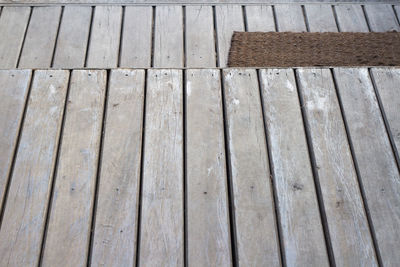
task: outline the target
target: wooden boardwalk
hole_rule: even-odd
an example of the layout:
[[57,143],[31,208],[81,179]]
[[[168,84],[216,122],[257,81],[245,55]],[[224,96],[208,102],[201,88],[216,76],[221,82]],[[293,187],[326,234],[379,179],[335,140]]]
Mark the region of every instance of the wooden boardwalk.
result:
[[399,19],[400,15],[400,6],[388,4],[307,4],[243,5],[205,5],[111,6],[68,5],[38,6],[4,6],[0,6],[0,69],[23,68],[53,68],[57,69],[86,68],[203,68],[226,67],[231,38],[233,31],[386,31],[400,31]]
[[340,68],[226,69],[227,55],[233,31],[399,31],[400,6],[389,4],[231,4],[178,5],[59,5],[60,1],[30,1],[33,6],[15,5],[12,1],[0,0],[0,266],[307,266],[397,266],[400,261],[400,141],[400,68]]
[[112,266],[181,266],[185,264],[200,266],[281,266],[328,266],[334,263],[338,266],[396,266],[400,259],[400,175],[399,170],[400,132],[398,112],[400,108],[400,68],[358,68],[302,69],[196,69],[180,70],[166,69],[132,70],[128,69],[102,70],[0,70],[0,193],[1,199],[0,266],[82,266],[86,264]]

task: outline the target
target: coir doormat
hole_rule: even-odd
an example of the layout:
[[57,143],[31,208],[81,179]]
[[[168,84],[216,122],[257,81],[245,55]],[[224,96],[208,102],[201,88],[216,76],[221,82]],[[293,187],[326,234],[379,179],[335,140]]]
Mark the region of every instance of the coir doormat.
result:
[[234,32],[232,39],[228,62],[228,67],[292,67],[297,66],[301,67],[310,66],[400,66],[400,33],[396,32],[374,33],[304,33],[283,32],[279,33],[273,32]]

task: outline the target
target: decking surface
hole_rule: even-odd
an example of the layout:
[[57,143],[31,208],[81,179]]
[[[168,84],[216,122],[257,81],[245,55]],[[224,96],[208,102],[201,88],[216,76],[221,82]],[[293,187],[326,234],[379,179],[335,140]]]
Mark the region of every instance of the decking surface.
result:
[[400,207],[399,160],[399,69],[338,68],[334,69],[248,69],[128,70],[22,70],[0,71],[1,95],[1,187],[2,211],[0,237],[1,266],[35,265],[39,262],[47,266],[62,265],[67,262],[74,266],[84,265],[89,261],[92,265],[127,266],[139,262],[145,265],[181,265],[185,262],[196,265],[230,265],[235,262],[244,265],[327,265],[334,260],[339,265],[377,265],[380,261],[386,266],[395,266],[398,261]]
[[232,31],[351,31],[361,32],[399,30],[400,6],[388,4],[324,4],[224,5],[92,6],[78,5],[0,6],[0,144],[0,266],[348,266],[397,266],[400,261],[400,115],[400,68],[335,68],[235,69],[225,68]]
[[298,32],[343,31],[368,32],[400,31],[399,20],[400,6],[388,4],[313,4],[237,5],[200,5],[116,6],[95,6],[67,5],[23,7],[3,6],[0,16],[0,69],[23,68],[53,68],[57,69],[86,68],[203,68],[226,67],[231,38],[233,31],[293,31]]

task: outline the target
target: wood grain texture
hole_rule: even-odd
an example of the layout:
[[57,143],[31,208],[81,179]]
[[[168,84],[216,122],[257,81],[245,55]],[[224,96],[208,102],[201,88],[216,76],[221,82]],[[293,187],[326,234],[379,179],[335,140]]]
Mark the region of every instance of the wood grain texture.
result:
[[247,23],[247,30],[250,31],[275,31],[275,25],[272,7],[263,5],[264,6],[246,6],[245,8]]
[[337,16],[337,21],[339,28],[340,32],[367,32],[369,31],[367,22],[362,9],[361,5],[355,5],[338,5],[334,6],[335,11]]
[[329,69],[298,69],[299,87],[302,97],[312,143],[327,218],[332,246],[337,266],[378,266],[362,199],[350,149],[333,81]]
[[372,73],[373,77],[376,84],[377,90],[381,100],[387,120],[396,149],[395,152],[398,161],[399,160],[400,148],[400,120],[399,116],[400,104],[400,70],[393,68],[394,69],[388,68],[373,68]]
[[261,71],[261,83],[267,131],[270,147],[273,172],[277,194],[278,207],[282,232],[281,234],[287,266],[328,266],[328,258],[315,189],[302,118],[293,70],[287,69],[269,69]]
[[351,139],[353,146],[368,204],[382,260],[385,266],[396,266],[399,261],[400,255],[397,248],[400,246],[400,232],[398,231],[400,223],[400,179],[399,171],[396,165],[383,120],[381,116],[376,97],[367,69],[354,68],[340,68],[335,70],[335,74]]
[[1,12],[0,21],[0,36],[3,36],[0,40],[0,68],[3,69],[12,68],[16,68],[17,63],[19,56],[25,33],[31,9],[28,7],[4,7]]
[[36,266],[39,260],[43,232],[46,218],[46,214],[53,176],[53,169],[55,164],[66,93],[69,75],[69,71],[35,71],[33,82],[16,159],[0,232],[0,266]]
[[144,158],[142,188],[142,202],[141,231],[139,263],[151,266],[182,266],[184,249],[183,214],[183,105],[182,72],[178,70],[148,70],[146,104]]
[[231,42],[231,38],[234,31],[244,31],[244,26],[242,10],[241,6],[237,5],[221,5],[215,7],[216,11],[216,22],[217,34],[218,52],[218,56],[219,62],[218,67],[227,67],[228,55],[229,51]]
[[202,67],[210,67],[208,68],[216,67],[216,61],[214,37],[213,11],[211,6],[187,6],[186,9],[186,65],[191,68]]
[[283,32],[287,31],[296,32],[306,32],[307,30],[301,6],[299,5],[279,4],[275,6],[275,11],[278,31]]
[[310,32],[336,32],[338,31],[335,20],[333,12],[331,5],[323,4],[318,5],[312,4],[304,5]]
[[215,70],[187,70],[186,75],[186,112],[187,128],[186,132],[187,186],[187,214],[188,236],[188,261],[190,265],[197,266],[231,266],[231,246],[229,224],[228,197],[224,134],[220,79],[220,71]]
[[96,266],[133,266],[135,261],[139,188],[140,170],[144,90],[144,70],[112,70],[110,78],[104,141],[99,182],[98,199],[91,265]]
[[120,41],[120,37],[122,17],[122,6],[98,6],[95,8],[88,54],[87,67],[92,68],[113,68],[117,67]]
[[242,70],[236,69],[232,70],[224,70],[224,87],[227,122],[228,139],[230,152],[230,166],[233,190],[239,266],[280,266],[280,260],[279,241],[277,235],[277,226],[275,222],[274,203],[272,192],[266,140],[263,121],[257,74],[255,70],[246,69]]
[[18,67],[23,68],[48,68],[50,67],[58,29],[60,14],[61,16],[61,7],[34,7],[32,13],[23,48],[22,49],[20,61]]
[[178,68],[183,67],[184,60],[183,37],[183,21],[182,6],[158,6],[156,9],[155,28],[154,45],[154,67],[165,68]]
[[67,104],[66,114],[55,181],[54,189],[42,262],[43,266],[59,266],[67,263],[72,266],[81,266],[86,265],[87,260],[91,221],[99,153],[101,129],[103,118],[103,110],[106,82],[106,71],[101,71],[76,70],[72,72],[70,88]]
[[54,68],[80,68],[84,67],[90,25],[92,12],[92,8],[87,6],[65,6],[61,23],[55,53],[53,65]]
[[123,26],[122,41],[121,47],[120,64],[121,67],[126,67],[147,68],[151,66],[152,29],[152,22],[153,10],[151,6],[127,6],[125,9],[125,14]]
[[398,31],[400,31],[400,27],[394,12],[392,5],[387,4],[381,5],[365,5],[366,16],[367,16],[371,31],[375,32]]
[[[179,0],[134,0],[136,1],[128,0],[18,0],[18,4],[124,4],[129,5],[158,4],[196,4],[200,3],[199,1]],[[347,0],[249,0],[244,3],[246,4],[285,3],[293,3],[316,2],[316,3],[323,2],[329,3],[336,2],[350,2]],[[242,4],[245,2],[242,0],[203,0],[200,4]],[[388,0],[356,0],[351,2],[368,3],[381,3],[388,2]],[[16,0],[0,0],[0,4],[2,3],[11,4],[15,4]]]
[[0,129],[2,129],[0,132],[0,208],[2,205],[6,187],[7,181],[10,173],[13,156],[18,137],[18,132],[21,126],[23,114],[31,78],[31,70],[25,70],[19,71],[11,70],[0,70]]

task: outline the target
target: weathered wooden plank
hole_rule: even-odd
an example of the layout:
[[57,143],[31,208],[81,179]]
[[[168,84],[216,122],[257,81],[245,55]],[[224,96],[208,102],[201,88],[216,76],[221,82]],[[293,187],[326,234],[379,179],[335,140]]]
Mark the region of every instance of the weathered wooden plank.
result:
[[145,130],[144,159],[142,189],[142,201],[140,257],[139,262],[150,266],[182,266],[184,246],[183,241],[184,236],[183,227],[183,127],[182,71],[178,70],[149,70],[147,84]]
[[382,4],[378,5],[365,5],[366,16],[367,16],[371,31],[375,32],[398,31],[400,31],[400,27],[397,21],[392,5],[388,4]]
[[122,15],[122,6],[97,6],[94,11],[94,15],[90,40],[87,63],[87,67],[94,68],[112,68],[117,67],[119,50]]
[[195,68],[196,67],[216,67],[215,43],[214,38],[213,11],[211,6],[186,6],[186,63],[187,67]]
[[341,32],[368,32],[369,30],[361,5],[356,5],[352,4],[350,5],[338,5],[334,6],[335,11],[337,16],[338,27]]
[[0,68],[16,68],[17,63],[19,56],[25,33],[29,18],[30,12],[30,7],[4,7],[1,13],[0,20],[0,36],[3,36],[0,40]]
[[182,6],[158,6],[156,9],[155,28],[154,47],[154,67],[167,68],[176,68],[183,67],[184,54],[183,45],[183,21]]
[[7,182],[11,168],[12,160],[16,143],[17,145],[18,131],[21,126],[21,121],[29,88],[31,76],[31,71],[27,70],[16,71],[12,70],[0,70],[0,129],[2,129],[0,133],[0,208],[2,205]]
[[275,209],[271,186],[267,147],[262,114],[257,74],[255,70],[224,70],[224,90],[226,102],[226,107],[228,139],[230,152],[230,164],[234,201],[239,266],[280,266],[279,241],[277,237],[277,227],[274,214]]
[[136,238],[138,207],[141,152],[144,87],[144,70],[112,70],[110,78],[108,100],[102,163],[100,174],[94,238],[91,263],[96,266],[133,266],[136,252]]
[[80,68],[84,67],[87,45],[92,12],[92,8],[87,6],[65,6],[59,32],[58,41],[57,41],[53,65],[54,68]]
[[384,110],[386,116],[396,149],[395,153],[399,160],[400,148],[400,121],[399,117],[400,103],[400,70],[392,68],[373,68],[372,73]]
[[264,6],[246,6],[245,8],[247,24],[247,30],[250,31],[275,31],[275,25],[272,7],[263,5]]
[[284,249],[285,259],[288,266],[328,266],[328,260],[325,242],[312,173],[302,119],[293,70],[287,69],[270,69],[261,71],[261,85],[265,110],[264,110],[273,166],[273,172],[277,194],[278,207],[282,232],[281,233]]
[[244,26],[242,10],[241,6],[235,5],[223,5],[215,7],[216,11],[216,24],[218,44],[218,67],[227,67],[228,55],[231,43],[231,38],[234,31],[244,31]]
[[[148,0],[136,0],[133,2],[130,0],[18,0],[18,4],[119,4],[132,5],[155,4],[190,4],[194,2],[199,4],[199,1],[177,0],[152,0],[151,2]],[[327,3],[336,2],[350,2],[347,0],[250,0],[246,1],[242,0],[204,0],[200,2],[203,4],[254,4],[277,3],[291,3],[314,2],[329,2]],[[351,2],[363,2],[361,3],[370,2],[374,3],[385,2],[392,2],[394,1],[380,0],[357,0]],[[0,3],[15,4],[16,0],[0,0]]]
[[31,18],[25,39],[24,46],[23,46],[20,60],[18,68],[49,68],[52,60],[54,47],[56,39],[59,22],[59,18],[61,14],[61,7],[34,7],[32,13]]
[[310,32],[336,32],[338,31],[333,13],[332,6],[327,4],[308,4],[304,6],[305,8],[307,18]]
[[43,233],[46,217],[47,206],[50,193],[62,119],[69,75],[68,71],[36,71],[34,77],[21,137],[17,153],[15,164],[0,232],[0,266],[36,266],[39,260]]
[[298,69],[300,91],[303,97],[303,105],[307,118],[310,135],[314,153],[329,230],[336,266],[377,266],[373,244],[360,190],[344,125],[331,74],[329,69]]
[[277,26],[278,31],[283,32],[287,31],[296,32],[306,32],[307,30],[302,9],[300,5],[280,4],[275,5],[275,10]]
[[153,10],[151,6],[127,6],[125,9],[125,14],[123,26],[122,41],[121,47],[120,64],[121,67],[150,68],[151,64],[152,31],[152,22]]
[[186,109],[187,118],[186,156],[187,162],[187,191],[188,261],[190,265],[203,266],[215,265],[220,266],[232,266],[231,254],[229,222],[226,163],[224,147],[224,132],[221,95],[220,76],[219,70],[187,70],[186,75],[187,86],[186,91],[187,104]]
[[67,263],[73,266],[81,266],[86,265],[87,259],[95,187],[103,112],[104,99],[106,84],[106,71],[94,71],[78,70],[72,72],[70,90],[68,98],[65,120],[55,183],[45,244],[42,261],[44,266],[59,266]]
[[340,68],[335,70],[338,87],[340,93],[346,119],[360,173],[361,178],[365,192],[382,260],[385,266],[395,266],[400,260],[400,255],[397,248],[400,246],[400,232],[398,231],[400,219],[400,176],[394,158],[390,144],[380,112],[372,84],[367,69],[354,68]]

